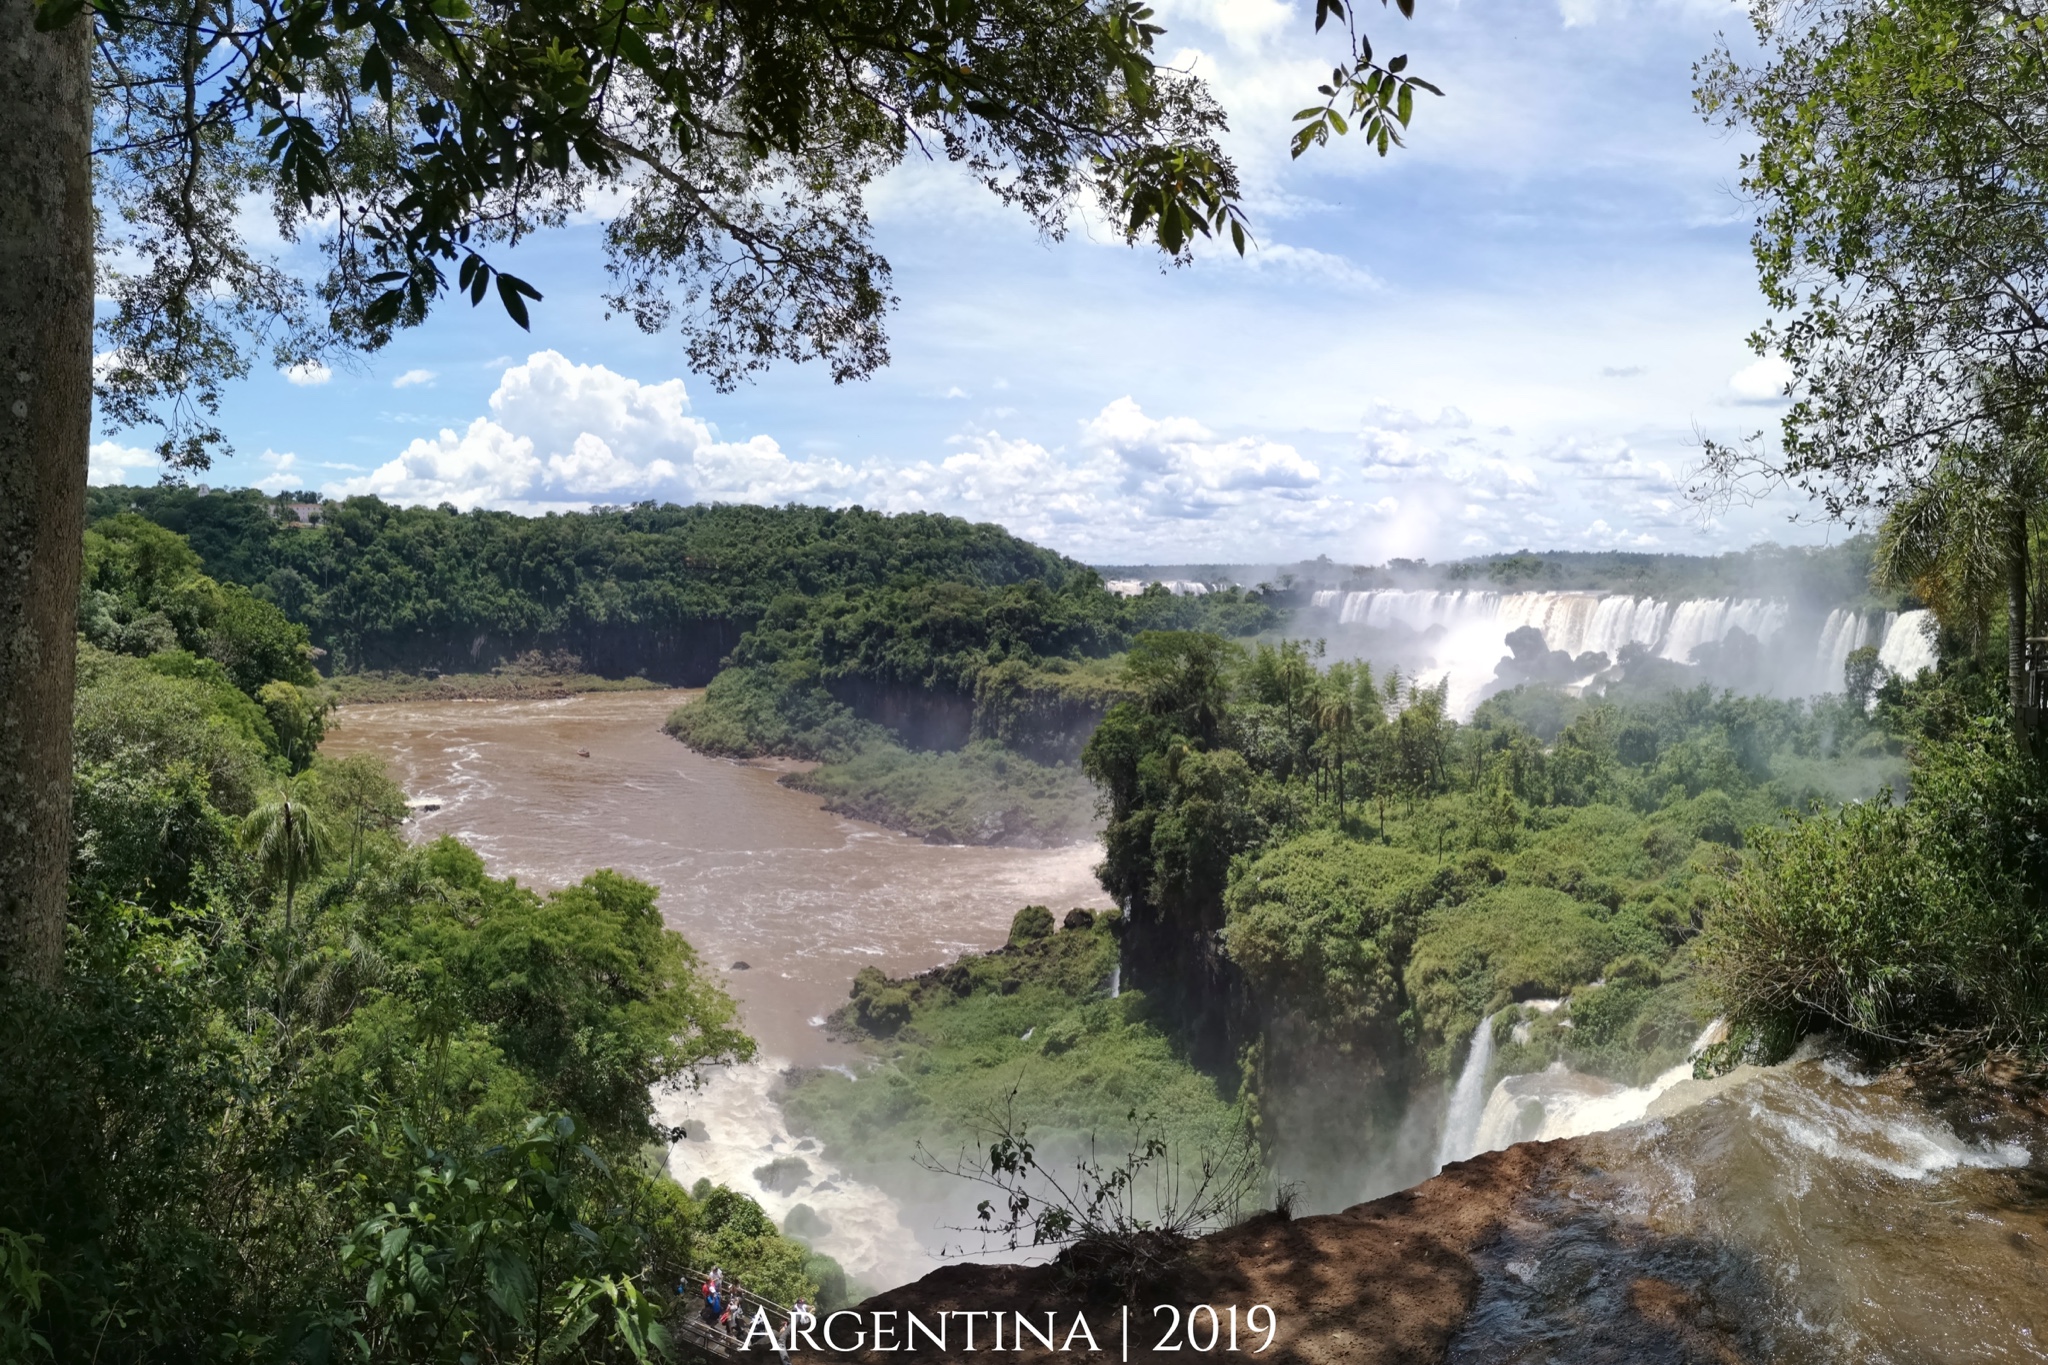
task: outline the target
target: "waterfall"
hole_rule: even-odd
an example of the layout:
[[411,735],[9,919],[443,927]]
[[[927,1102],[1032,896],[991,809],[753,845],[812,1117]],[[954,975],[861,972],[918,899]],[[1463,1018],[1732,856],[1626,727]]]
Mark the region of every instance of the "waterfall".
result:
[[1938,662],[1933,636],[1933,614],[1925,609],[1900,613],[1889,624],[1880,647],[1879,660],[1891,673],[1909,679],[1915,677],[1921,670],[1933,667]]
[[1471,1038],[1466,1062],[1451,1095],[1437,1154],[1437,1169],[1477,1154],[1478,1131],[1487,1096],[1485,1081],[1494,1056],[1493,1015],[1480,1020]]
[[1113,967],[1109,985],[1109,993],[1111,1000],[1120,997],[1120,979],[1121,967],[1120,962]]
[[1846,662],[1851,652],[1875,643],[1881,636],[1865,613],[1846,609],[1836,609],[1829,614],[1823,626],[1818,647],[1817,677],[1818,691],[1838,691],[1843,685]]
[[[1448,677],[1450,710],[1463,719],[1498,686],[1497,665],[1510,656],[1504,637],[1525,626],[1541,633],[1545,649],[1578,658],[1605,654],[1611,666],[1631,644],[1671,663],[1692,663],[1701,647],[1722,644],[1740,629],[1780,656],[1773,693],[1792,695],[1840,691],[1847,656],[1856,649],[1879,644],[1885,667],[1908,678],[1936,661],[1933,646],[1924,629],[1927,612],[1876,614],[1839,607],[1818,623],[1802,616],[1796,631],[1789,603],[1759,598],[1697,598],[1676,601],[1609,593],[1319,589],[1310,596],[1310,609],[1338,625],[1393,633],[1392,639],[1371,648],[1387,650],[1407,673],[1428,682]],[[1582,687],[1598,675],[1590,671],[1569,684]]]
[[1611,1129],[1643,1119],[1654,1102],[1668,1090],[1692,1077],[1694,1059],[1704,1048],[1726,1038],[1726,1020],[1718,1018],[1707,1025],[1682,1059],[1645,1085],[1631,1087],[1570,1070],[1560,1060],[1541,1072],[1503,1077],[1485,1101],[1467,1154],[1502,1149],[1518,1142],[1579,1136]]

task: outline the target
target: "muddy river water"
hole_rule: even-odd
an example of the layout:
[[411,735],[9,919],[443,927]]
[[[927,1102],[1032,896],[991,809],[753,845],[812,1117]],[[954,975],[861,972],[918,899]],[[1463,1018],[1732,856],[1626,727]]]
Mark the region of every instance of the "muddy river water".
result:
[[609,867],[659,886],[663,916],[723,975],[763,1056],[759,1064],[718,1074],[703,1091],[663,1097],[661,1117],[691,1134],[673,1150],[672,1165],[686,1184],[703,1175],[749,1191],[779,1220],[802,1201],[832,1224],[818,1244],[872,1285],[922,1274],[932,1263],[888,1196],[845,1178],[805,1147],[813,1178],[782,1193],[761,1191],[750,1173],[775,1155],[799,1151],[770,1096],[775,1076],[788,1065],[846,1065],[854,1059],[819,1027],[864,965],[903,975],[1003,941],[1015,910],[1033,902],[1059,908],[1109,904],[1093,878],[1094,844],[1047,850],[935,846],[823,811],[816,798],[778,785],[776,771],[697,755],[659,730],[666,715],[696,692],[587,694],[545,701],[395,703],[344,708],[324,748],[329,754],[374,753],[415,801],[438,803],[410,822],[415,838],[456,835],[481,853],[492,872],[545,890],[574,882],[596,867]]

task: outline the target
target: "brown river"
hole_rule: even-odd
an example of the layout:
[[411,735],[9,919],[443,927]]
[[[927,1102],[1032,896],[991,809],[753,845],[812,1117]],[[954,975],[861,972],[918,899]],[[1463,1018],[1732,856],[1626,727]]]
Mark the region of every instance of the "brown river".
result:
[[[455,834],[482,854],[492,872],[545,890],[574,882],[596,867],[609,867],[660,886],[662,914],[724,977],[763,1056],[758,1064],[715,1076],[702,1092],[662,1097],[661,1117],[691,1134],[673,1150],[672,1166],[686,1184],[704,1175],[754,1194],[778,1221],[799,1201],[822,1213],[834,1228],[818,1244],[864,1280],[877,1286],[920,1275],[933,1264],[888,1195],[845,1178],[785,1131],[770,1092],[787,1065],[849,1065],[855,1058],[822,1033],[823,1016],[845,1000],[852,977],[866,965],[900,976],[1003,942],[1013,913],[1032,902],[1060,909],[1109,904],[1091,874],[1099,853],[1093,843],[1049,850],[938,846],[826,812],[816,798],[778,785],[776,771],[697,755],[660,731],[666,715],[697,692],[586,694],[544,701],[388,703],[341,710],[324,752],[378,754],[412,800],[437,804],[409,822],[415,838]],[[750,1172],[774,1156],[803,1150],[813,1180],[784,1194],[760,1191]]]

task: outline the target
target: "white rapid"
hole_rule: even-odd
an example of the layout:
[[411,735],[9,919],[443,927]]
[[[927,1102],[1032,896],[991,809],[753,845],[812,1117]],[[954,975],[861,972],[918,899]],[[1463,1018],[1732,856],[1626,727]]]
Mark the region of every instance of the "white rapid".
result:
[[1518,1142],[1574,1137],[1616,1128],[1643,1119],[1659,1096],[1692,1076],[1692,1057],[1725,1035],[1725,1024],[1717,1019],[1696,1040],[1684,1059],[1645,1085],[1631,1087],[1572,1071],[1559,1061],[1541,1072],[1503,1077],[1488,1096],[1468,1155],[1505,1148]]
[[1673,1086],[1642,1121],[1588,1137],[1528,1189],[1478,1262],[1480,1288],[1471,1312],[1444,1356],[1449,1365],[1551,1365],[1558,1360],[1619,1365],[1693,1365],[1707,1361],[1769,1361],[1776,1365],[1875,1365],[2048,1360],[2048,1268],[2042,1257],[2041,1157],[2048,1152],[2048,1120],[2031,1107],[1902,1075],[1864,1077],[1838,1059],[1810,1050],[1782,1066]]
[[1482,1150],[1478,1145],[1479,1129],[1485,1105],[1485,1082],[1494,1057],[1493,1015],[1489,1015],[1476,1026],[1470,1041],[1467,1059],[1451,1095],[1437,1152],[1436,1169],[1467,1159]]
[[[868,1284],[896,1285],[928,1273],[938,1263],[907,1224],[900,1204],[880,1188],[852,1179],[825,1159],[814,1141],[792,1137],[772,1096],[782,1066],[765,1060],[713,1073],[701,1091],[657,1095],[656,1116],[663,1125],[683,1128],[688,1135],[669,1150],[669,1170],[686,1189],[701,1177],[752,1197],[780,1226],[802,1233],[811,1245],[836,1259],[850,1275]],[[800,1205],[810,1209],[811,1218],[789,1218]]]

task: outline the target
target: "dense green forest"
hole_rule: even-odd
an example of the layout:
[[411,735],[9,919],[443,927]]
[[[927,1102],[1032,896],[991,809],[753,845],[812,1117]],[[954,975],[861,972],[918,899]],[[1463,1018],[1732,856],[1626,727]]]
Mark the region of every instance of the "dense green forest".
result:
[[391,506],[370,497],[320,505],[318,524],[301,524],[287,512],[293,497],[164,487],[93,489],[95,527],[158,526],[185,538],[183,555],[241,603],[273,609],[319,651],[341,697],[415,696],[422,689],[401,675],[364,679],[363,670],[497,672],[489,692],[517,696],[526,672],[587,673],[584,686],[630,675],[712,687],[702,703],[677,712],[672,732],[703,751],[740,758],[772,754],[822,761],[823,769],[791,778],[840,810],[944,842],[1062,843],[1087,836],[1095,801],[1074,761],[1115,690],[1106,660],[1146,628],[1210,628],[1241,635],[1274,626],[1278,614],[1255,596],[1232,592],[1194,600],[1156,591],[1129,598],[1109,593],[1092,570],[988,526],[928,515],[885,516],[856,509],[649,506],[542,517]]
[[0,1040],[0,1357],[9,1360],[317,1360],[638,1359],[663,1341],[683,1268],[716,1261],[753,1289],[783,1300],[840,1287],[839,1268],[786,1239],[748,1198],[706,1184],[686,1192],[669,1179],[651,1094],[753,1053],[730,1001],[679,936],[661,926],[654,888],[602,870],[547,896],[487,874],[478,855],[450,839],[413,847],[397,834],[404,799],[374,761],[317,756],[322,716],[304,628],[247,589],[211,579],[179,536],[126,514],[88,531],[75,724],[75,850],[64,977],[55,994],[8,992]]
[[87,507],[90,524],[129,511],[186,537],[207,575],[242,586],[305,626],[329,672],[373,669],[481,671],[526,653],[568,653],[593,673],[616,677],[640,674],[671,684],[702,685],[742,636],[778,599],[935,578],[994,587],[1036,580],[1055,590],[1092,572],[991,526],[923,514],[887,516],[854,508],[647,505],[531,518],[479,509],[399,507],[368,496],[320,504],[317,524],[303,525],[279,510],[299,496],[168,487],[95,487]]

